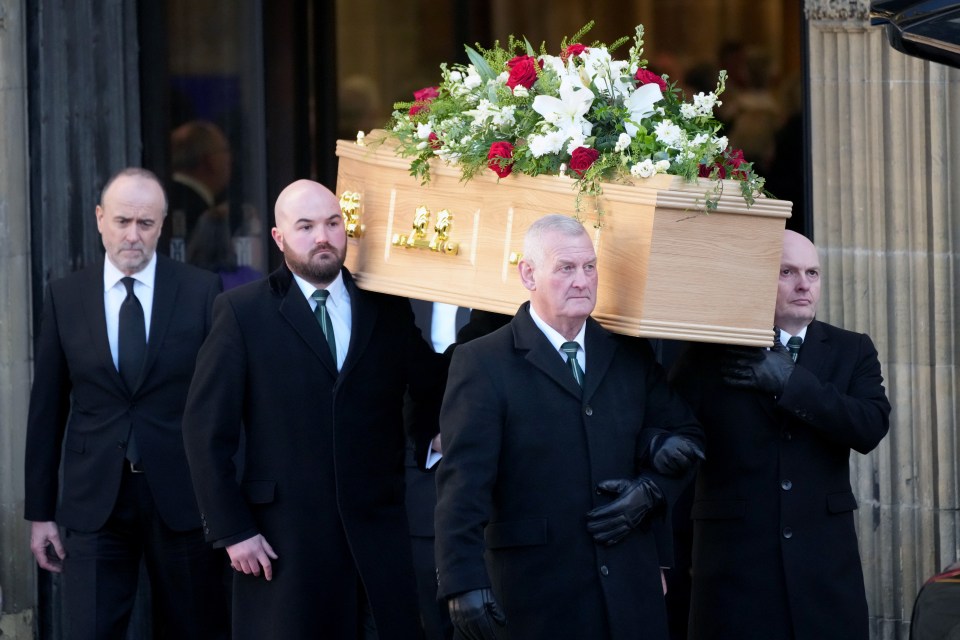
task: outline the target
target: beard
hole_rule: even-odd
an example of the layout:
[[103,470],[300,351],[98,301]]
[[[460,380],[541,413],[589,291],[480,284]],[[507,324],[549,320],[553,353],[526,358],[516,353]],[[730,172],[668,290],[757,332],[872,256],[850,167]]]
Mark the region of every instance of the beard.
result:
[[[338,248],[330,244],[316,246],[306,257],[289,251],[284,253],[285,260],[290,270],[314,285],[325,285],[331,283],[341,271],[346,255],[346,246]],[[314,259],[317,255],[324,252],[331,252],[332,256],[328,255],[321,259]]]

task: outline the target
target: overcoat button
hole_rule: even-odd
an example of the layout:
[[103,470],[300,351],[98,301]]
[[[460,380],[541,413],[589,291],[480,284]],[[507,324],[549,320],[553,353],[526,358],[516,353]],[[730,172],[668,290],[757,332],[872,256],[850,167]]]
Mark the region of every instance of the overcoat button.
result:
[[781,483],[781,488],[786,491],[788,491],[792,489],[792,481],[788,480],[783,480]]
[[587,416],[592,416],[593,414],[593,412],[592,407],[588,406],[587,406],[584,411]]
[[792,529],[789,527],[785,527],[782,532],[782,534],[785,539],[789,539],[792,538],[793,534]]
[[609,571],[606,565],[604,565],[600,567],[600,571],[603,576],[607,576],[609,573]]

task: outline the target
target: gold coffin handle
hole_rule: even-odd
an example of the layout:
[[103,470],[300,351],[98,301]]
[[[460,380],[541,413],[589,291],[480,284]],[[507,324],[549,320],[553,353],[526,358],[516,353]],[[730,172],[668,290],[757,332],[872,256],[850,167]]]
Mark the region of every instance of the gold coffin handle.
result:
[[361,221],[361,193],[350,191],[345,191],[340,195],[339,204],[344,220],[345,229],[348,237],[353,238],[358,238],[362,236],[365,228]]
[[438,213],[437,223],[434,227],[434,235],[428,240],[427,231],[430,222],[431,212],[424,204],[416,208],[412,228],[410,234],[395,234],[392,238],[392,245],[410,248],[424,249],[448,255],[457,255],[459,251],[459,243],[450,240],[449,235],[453,220],[453,215],[445,208]]

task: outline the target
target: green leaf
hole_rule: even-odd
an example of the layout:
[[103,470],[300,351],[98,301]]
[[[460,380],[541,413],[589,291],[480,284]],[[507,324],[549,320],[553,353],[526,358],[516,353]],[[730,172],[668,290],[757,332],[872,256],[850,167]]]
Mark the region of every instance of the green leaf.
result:
[[496,75],[483,56],[470,46],[465,45],[465,49],[469,59],[484,82],[494,79]]
[[524,35],[524,41],[527,55],[534,57],[537,55],[534,48],[528,40]]

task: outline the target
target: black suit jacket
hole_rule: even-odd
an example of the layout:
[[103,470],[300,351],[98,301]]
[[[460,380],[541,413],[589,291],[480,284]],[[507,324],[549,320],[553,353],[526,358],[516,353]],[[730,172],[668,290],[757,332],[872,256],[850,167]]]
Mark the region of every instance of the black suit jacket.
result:
[[[418,333],[407,300],[359,290],[345,269],[342,277],[351,297],[352,321],[350,344],[342,370],[337,372],[323,333],[290,271],[284,265],[266,279],[224,292],[215,305],[213,331],[201,350],[184,420],[185,442],[208,539],[228,545],[260,532],[278,553],[272,581],[239,575],[234,584],[234,633],[242,637],[313,637],[321,627],[328,637],[341,637],[331,626],[350,613],[335,608],[341,599],[355,600],[360,580],[365,588],[381,639],[418,637],[419,623],[404,500],[404,432],[402,406],[407,385],[414,399],[438,403],[443,383],[443,359],[428,348]],[[232,458],[239,444],[241,425],[246,438],[242,476],[238,484]],[[421,459],[433,434],[429,427],[415,434]]]
[[[71,530],[95,531],[104,525],[115,504],[123,471],[128,434],[134,429],[149,485],[162,520],[172,529],[181,531],[200,528],[200,520],[187,466],[181,434],[181,418],[198,351],[211,326],[213,300],[221,289],[218,276],[160,256],[157,260],[151,325],[145,363],[140,383],[131,394],[114,366],[107,337],[104,299],[102,262],[49,284],[35,356],[35,373],[29,409],[25,467],[26,479],[25,518],[34,521],[54,520]],[[63,483],[57,481],[63,447]],[[58,494],[62,489],[62,498],[57,510]]]
[[794,370],[780,398],[724,385],[719,373],[725,347],[718,345],[695,345],[680,358],[673,373],[680,392],[691,402],[707,435],[707,457],[699,471],[692,513],[694,520],[693,572],[690,639],[735,637],[750,640],[790,637],[800,640],[866,640],[868,615],[853,515],[857,505],[850,483],[849,460],[851,449],[865,454],[877,446],[888,430],[890,406],[885,394],[877,352],[869,337],[814,320],[808,330]]
[[[434,511],[436,504],[436,494],[435,475],[431,472],[426,474],[417,462],[415,455],[415,445],[411,439],[408,446],[406,461],[406,503],[411,537],[434,538]],[[429,301],[410,299],[410,304],[414,314],[416,324],[428,345],[432,348],[432,323],[433,303]],[[421,408],[411,401],[404,406],[408,422],[415,419],[425,419]],[[456,315],[455,328],[458,332],[469,320],[469,310],[459,307]],[[433,427],[439,431],[438,420]]]
[[634,530],[615,546],[598,546],[587,531],[585,514],[612,499],[595,491],[598,482],[649,472],[671,503],[688,479],[663,477],[642,466],[653,435],[677,432],[702,443],[702,434],[687,405],[670,390],[647,342],[615,335],[588,318],[585,336],[586,372],[582,394],[567,365],[532,320],[526,303],[508,326],[458,347],[454,353],[440,419],[445,456],[437,472],[439,498],[436,513],[436,547],[441,597],[491,585],[505,611],[511,638],[667,638],[657,542],[648,525]]

